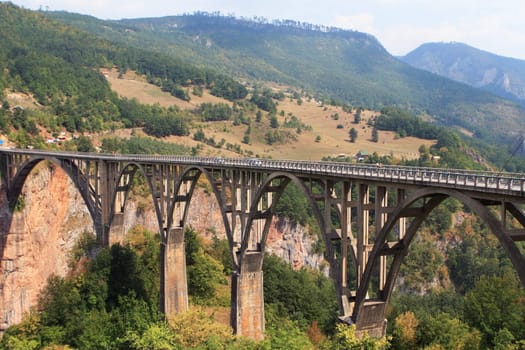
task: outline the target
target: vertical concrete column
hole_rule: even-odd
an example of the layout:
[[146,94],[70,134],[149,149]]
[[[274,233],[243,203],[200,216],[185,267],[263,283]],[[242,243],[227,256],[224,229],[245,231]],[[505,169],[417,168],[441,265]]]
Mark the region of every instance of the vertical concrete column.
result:
[[[374,221],[375,225],[376,237],[378,236],[381,230],[384,226],[388,218],[388,214],[386,211],[388,204],[388,193],[386,187],[382,186],[376,186],[375,210],[375,214]],[[387,264],[386,255],[379,256],[379,291],[383,291],[386,283],[387,273]]]
[[360,285],[361,279],[364,273],[368,259],[369,239],[369,211],[368,207],[369,201],[369,187],[365,184],[359,184],[358,187],[357,219],[357,260],[358,265],[357,274],[358,288]]
[[[111,243],[111,226],[113,210],[112,204],[113,196],[117,185],[118,167],[118,163],[102,160],[100,160],[95,162],[94,186],[95,192],[98,196],[100,200],[101,215],[100,219],[102,230],[103,231],[97,234],[102,234],[101,243],[105,246],[109,246]],[[89,165],[86,165],[86,171],[89,172]]]
[[350,204],[351,200],[351,183],[345,181],[343,184],[340,207],[341,219],[341,246],[340,279],[339,303],[341,315],[345,317],[351,315],[353,311],[353,304],[350,304],[348,298],[349,294],[348,285],[348,259],[349,255],[350,239],[352,235],[351,228],[351,208]]
[[240,270],[232,274],[232,298],[231,321],[235,334],[259,340],[264,338],[265,321],[264,312],[263,275],[262,266],[262,252],[255,253],[247,253],[244,257],[241,263]]
[[109,238],[108,238],[110,246],[117,243],[122,243],[124,240],[125,233],[124,228],[124,213],[115,213],[112,218],[111,225],[108,232]]
[[184,235],[184,228],[179,227],[171,229],[168,233],[165,244],[162,245],[161,254],[161,265],[162,269],[161,280],[161,309],[167,316],[176,312],[183,312],[188,310],[188,297],[187,284],[185,256]]
[[[406,234],[407,226],[407,218],[405,217],[400,217],[398,221],[399,229],[398,228],[399,234],[398,239],[400,240],[404,238]],[[401,205],[399,204],[405,199],[406,195],[406,191],[403,189],[398,189],[397,194],[397,205]]]

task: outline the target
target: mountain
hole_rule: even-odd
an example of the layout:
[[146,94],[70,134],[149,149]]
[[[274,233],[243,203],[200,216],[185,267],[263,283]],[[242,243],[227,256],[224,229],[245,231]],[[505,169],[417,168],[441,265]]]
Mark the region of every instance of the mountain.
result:
[[50,12],[44,14],[103,37],[113,42],[150,50],[201,66],[212,67],[243,81],[273,81],[284,84],[302,87],[306,91],[353,105],[379,109],[385,106],[394,105],[407,108],[443,125],[462,128],[479,137],[501,143],[509,143],[516,135],[516,131],[525,128],[525,111],[517,104],[494,95],[413,67],[391,56],[375,38],[369,34],[333,28],[318,27],[292,21],[279,21],[271,23],[199,13],[190,15],[111,21],[103,21],[92,17],[62,12]]
[[479,88],[489,91],[501,97],[512,99],[525,103],[525,60],[522,60],[500,56],[460,43],[454,42],[450,43],[426,43],[399,59],[415,67]]
[[[3,35],[0,50],[0,131],[7,134],[15,130],[21,133],[10,138],[17,138],[17,143],[27,145],[30,137],[21,131],[40,137],[38,126],[44,127],[48,133],[57,133],[63,129],[69,132],[92,133],[111,128],[128,127],[152,127],[162,134],[187,135],[189,122],[192,116],[177,108],[164,109],[143,105],[120,98],[113,92],[107,78],[101,73],[101,69],[109,70],[116,66],[120,68],[121,73],[130,70],[147,77],[151,83],[156,85],[164,91],[180,99],[188,99],[188,85],[192,84],[208,89],[212,95],[229,100],[243,99],[247,94],[247,89],[239,82],[226,75],[210,69],[197,67],[165,55],[113,43],[82,30],[48,18],[37,12],[22,9],[10,3],[0,3],[0,31]],[[10,93],[18,93],[30,97],[39,108],[39,112],[17,108],[4,99]],[[37,143],[42,144],[43,140],[39,138]]]

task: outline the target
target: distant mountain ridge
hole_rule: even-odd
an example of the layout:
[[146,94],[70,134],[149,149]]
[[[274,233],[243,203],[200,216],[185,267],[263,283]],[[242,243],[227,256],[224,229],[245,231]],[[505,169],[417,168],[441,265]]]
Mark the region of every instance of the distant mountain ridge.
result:
[[450,43],[426,43],[399,59],[413,66],[475,87],[484,89],[502,97],[518,100],[525,104],[525,60],[521,60],[502,56],[481,50],[462,43],[454,42]]

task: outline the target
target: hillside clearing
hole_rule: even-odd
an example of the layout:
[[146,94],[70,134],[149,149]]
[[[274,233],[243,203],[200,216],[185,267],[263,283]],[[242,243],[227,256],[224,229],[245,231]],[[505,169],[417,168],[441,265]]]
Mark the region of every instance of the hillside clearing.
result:
[[[396,138],[394,133],[379,131],[378,142],[371,142],[372,128],[367,121],[379,113],[367,110],[362,112],[360,124],[354,124],[354,114],[343,111],[341,107],[321,105],[313,100],[305,100],[300,104],[295,100],[287,97],[282,101],[278,101],[278,119],[281,126],[279,129],[297,140],[289,139],[283,143],[268,145],[265,141],[265,135],[270,129],[267,120],[267,112],[263,113],[262,123],[255,123],[255,112],[246,114],[253,119],[249,144],[242,144],[243,135],[247,129],[246,125],[233,126],[231,121],[219,122],[195,122],[192,133],[200,127],[205,133],[207,138],[212,138],[217,142],[221,141],[225,144],[239,145],[246,154],[265,158],[319,160],[327,156],[352,156],[361,151],[383,155],[391,155],[395,158],[415,159],[419,156],[418,149],[421,145],[430,146],[435,142],[412,137]],[[190,93],[191,98],[189,102],[183,101],[147,82],[145,78],[138,75],[133,72],[129,72],[120,77],[117,69],[104,72],[113,90],[121,96],[128,98],[135,98],[143,104],[158,104],[165,107],[174,106],[184,109],[194,109],[204,102],[232,104],[228,101],[214,96],[205,89],[201,98]],[[202,144],[193,140],[190,136],[184,137],[167,137],[165,141],[180,143],[191,147],[202,145],[201,155],[214,156],[219,154],[229,157],[239,156],[235,153]],[[301,122],[312,128],[298,133],[295,129],[282,127],[285,119],[294,116]],[[354,144],[349,141],[349,131],[353,127],[359,134]],[[331,116],[338,114],[337,120]]]

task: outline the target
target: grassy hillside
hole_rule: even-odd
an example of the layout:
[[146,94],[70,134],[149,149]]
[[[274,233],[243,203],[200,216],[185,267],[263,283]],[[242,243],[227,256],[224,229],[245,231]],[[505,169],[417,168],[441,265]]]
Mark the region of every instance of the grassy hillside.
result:
[[[384,131],[379,132],[379,142],[372,142],[371,138],[372,128],[369,124],[369,119],[377,116],[378,112],[364,111],[361,120],[358,124],[354,123],[356,110],[345,112],[341,107],[322,104],[313,99],[306,99],[300,103],[289,96],[278,103],[277,119],[281,125],[279,129],[289,132],[293,137],[283,143],[268,145],[264,136],[271,128],[265,111],[262,122],[255,123],[257,109],[246,112],[246,117],[254,120],[249,144],[241,144],[242,149],[251,154],[263,157],[281,159],[307,159],[318,160],[324,157],[341,155],[352,156],[361,150],[371,153],[376,152],[380,155],[392,155],[396,158],[414,159],[419,156],[418,149],[422,144],[429,148],[435,141],[412,137],[398,138],[394,132]],[[183,109],[191,110],[196,108],[202,103],[228,103],[228,101],[214,96],[205,90],[202,97],[192,95],[190,102],[181,100],[161,91],[157,86],[147,83],[143,77],[131,72],[119,77],[118,71],[107,71],[108,81],[115,92],[128,98],[135,98],[141,102],[151,104],[157,103],[166,107],[175,105]],[[240,144],[248,125],[232,125],[232,121],[220,121],[218,122],[197,122],[192,125],[192,134],[200,128],[204,131],[207,137],[212,137],[217,141],[224,139],[226,143]],[[301,123],[311,127],[311,130],[306,130],[298,134],[294,128],[287,128],[282,125],[294,115]],[[192,135],[185,137],[169,137],[168,140],[192,147],[202,144],[193,140]],[[222,154],[232,156],[236,154],[215,147],[203,146],[202,154]],[[349,130],[353,127],[358,129],[358,136],[355,143],[349,142]],[[318,135],[321,140],[315,142]],[[287,88],[281,86],[282,91]]]
[[521,130],[525,124],[524,111],[515,104],[490,94],[411,67],[389,55],[375,38],[367,34],[330,28],[318,28],[305,24],[285,21],[273,24],[200,14],[184,16],[127,20],[115,22],[100,21],[91,17],[62,13],[50,13],[48,15],[78,26],[116,42],[148,48],[200,65],[213,67],[245,79],[256,79],[296,85],[329,98],[337,99],[353,105],[378,109],[388,105],[404,106],[420,113],[426,113],[442,124],[450,126],[459,126],[482,138],[502,143],[509,142],[515,135],[515,130]]

